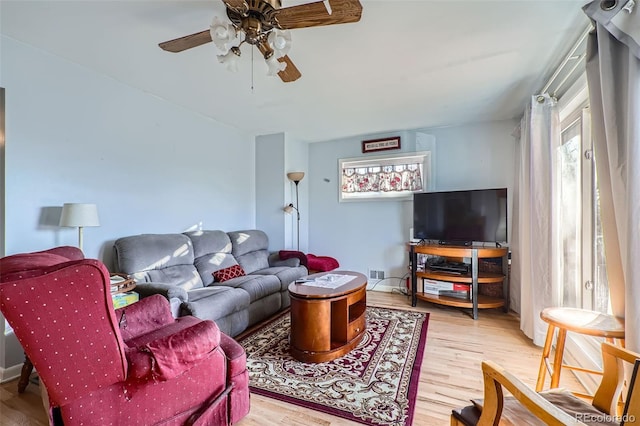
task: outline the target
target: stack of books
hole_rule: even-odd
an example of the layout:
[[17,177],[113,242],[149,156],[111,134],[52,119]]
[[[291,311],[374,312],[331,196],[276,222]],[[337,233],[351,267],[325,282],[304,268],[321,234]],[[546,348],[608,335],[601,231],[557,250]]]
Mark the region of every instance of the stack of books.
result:
[[112,294],[113,305],[114,309],[116,309],[127,306],[138,301],[139,297],[138,293],[132,291],[130,292],[124,292],[120,293]]
[[116,309],[127,306],[139,300],[139,294],[132,291],[127,292],[123,290],[134,288],[135,287],[134,282],[130,279],[125,279],[124,277],[117,275],[111,275],[110,279],[111,289],[111,293],[114,309]]
[[471,299],[471,286],[468,284],[463,284],[445,281],[433,280],[434,279],[423,278],[423,293],[428,294],[461,298],[466,299]]

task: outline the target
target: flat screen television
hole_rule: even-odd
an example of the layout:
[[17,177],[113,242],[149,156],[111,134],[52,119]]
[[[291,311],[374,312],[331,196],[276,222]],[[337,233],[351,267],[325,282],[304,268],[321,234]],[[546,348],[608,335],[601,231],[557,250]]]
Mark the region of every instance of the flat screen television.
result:
[[436,240],[442,244],[469,245],[473,242],[507,242],[507,188],[501,188],[487,189],[433,192],[414,193],[413,202],[413,228],[414,238],[425,240]]

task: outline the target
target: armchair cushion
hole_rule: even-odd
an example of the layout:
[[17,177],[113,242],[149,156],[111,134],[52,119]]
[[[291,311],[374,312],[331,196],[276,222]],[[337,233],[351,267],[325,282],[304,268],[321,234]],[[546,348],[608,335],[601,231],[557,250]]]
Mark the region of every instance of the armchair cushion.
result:
[[177,332],[152,341],[142,346],[125,349],[130,369],[129,378],[169,380],[189,369],[195,364],[208,357],[212,351],[220,345],[220,333],[218,327],[211,321],[200,321],[193,325]]

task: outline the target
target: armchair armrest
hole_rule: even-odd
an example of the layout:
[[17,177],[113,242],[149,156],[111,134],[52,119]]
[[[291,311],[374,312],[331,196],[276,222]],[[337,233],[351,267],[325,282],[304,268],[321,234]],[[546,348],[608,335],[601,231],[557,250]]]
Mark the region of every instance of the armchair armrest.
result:
[[548,425],[554,426],[573,425],[584,425],[584,424],[555,406],[501,367],[491,361],[483,361],[482,366],[484,381],[484,403],[478,425],[481,426],[498,424],[504,406],[503,387],[507,390],[525,407]]
[[151,296],[141,299],[136,303],[115,310],[117,320],[123,340],[125,341],[150,332],[157,329],[159,327],[173,323],[174,320],[168,300],[160,294],[153,294]]
[[140,294],[141,298],[145,298],[154,294],[159,294],[168,299],[176,298],[183,302],[188,302],[188,294],[184,289],[170,284],[153,282],[136,283],[135,291]]
[[152,341],[140,347],[126,349],[126,355],[129,365],[129,379],[146,380],[150,378],[165,381],[173,378],[188,370],[195,364],[208,357],[220,345],[220,332],[216,324],[212,321],[201,321],[193,325],[170,335]]

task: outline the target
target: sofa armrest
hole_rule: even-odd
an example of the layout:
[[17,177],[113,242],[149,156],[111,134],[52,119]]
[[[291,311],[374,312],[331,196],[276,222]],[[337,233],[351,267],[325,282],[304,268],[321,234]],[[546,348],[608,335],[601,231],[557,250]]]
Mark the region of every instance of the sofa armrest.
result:
[[[293,256],[287,256],[281,257],[282,250],[281,252],[271,253],[268,258],[269,266],[272,267],[282,266],[291,267],[297,267],[301,265],[301,261],[299,257]],[[303,253],[297,252],[301,254]]]
[[208,357],[220,344],[220,330],[213,321],[201,321],[193,325],[168,336],[162,337],[137,348],[129,348],[125,350],[129,366],[129,379],[143,380],[154,379],[164,381],[171,379],[190,369],[195,364]]
[[554,405],[511,374],[493,362],[483,360],[482,367],[484,379],[484,401],[478,425],[489,425],[498,424],[504,404],[503,387],[509,391],[516,399],[532,413],[548,425],[585,425],[583,423]]
[[291,258],[290,259],[282,260],[271,262],[270,262],[269,266],[274,267],[279,267],[277,266],[286,267],[296,267],[300,266],[300,262],[299,259]]
[[182,288],[171,284],[152,282],[136,283],[135,291],[143,298],[150,296],[154,294],[159,294],[168,299],[176,298],[183,302],[188,302],[188,293]]

